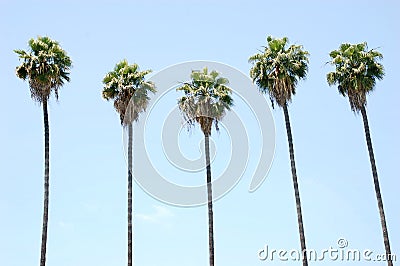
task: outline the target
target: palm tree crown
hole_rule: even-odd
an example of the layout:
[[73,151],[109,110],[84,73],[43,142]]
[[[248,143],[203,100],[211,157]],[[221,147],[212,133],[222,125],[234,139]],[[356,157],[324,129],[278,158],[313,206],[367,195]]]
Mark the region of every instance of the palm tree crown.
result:
[[268,92],[273,106],[275,101],[280,107],[282,107],[287,104],[295,93],[295,88],[300,78],[301,79],[305,79],[308,69],[308,59],[309,53],[303,49],[302,45],[292,45],[288,47],[288,38],[284,37],[280,39],[269,36],[267,38],[267,47],[265,47],[264,52],[253,55],[249,58],[249,62],[254,64],[250,71],[250,75],[253,80],[258,86],[261,91],[265,93]]
[[150,99],[148,95],[148,92],[156,93],[155,85],[150,81],[145,81],[145,76],[151,72],[151,70],[139,71],[139,67],[137,64],[129,65],[127,60],[123,60],[115,66],[114,70],[105,75],[103,81],[104,87],[102,93],[103,98],[107,100],[114,100],[114,107],[119,114],[122,125],[127,125],[133,121],[137,121],[140,113],[146,110],[146,108]]
[[330,86],[337,84],[339,92],[344,96],[348,96],[351,108],[355,112],[359,112],[366,104],[366,95],[374,89],[377,79],[380,80],[384,77],[384,70],[383,65],[377,62],[379,60],[383,58],[382,54],[373,49],[368,51],[367,42],[362,42],[364,43],[354,44],[354,45],[346,43],[341,45],[338,50],[335,50],[330,53],[331,60],[329,63],[335,66],[336,70],[327,74],[327,81]]
[[71,59],[67,54],[60,46],[58,42],[53,40],[48,37],[39,37],[36,39],[30,39],[28,43],[29,45],[30,51],[18,50],[14,50],[23,61],[21,65],[16,68],[16,73],[18,77],[24,80],[28,79],[32,98],[41,103],[49,98],[52,90],[54,90],[56,98],[58,99],[58,91],[65,81],[69,82],[70,80],[69,76],[72,63]]
[[179,107],[185,119],[189,126],[193,126],[197,122],[200,126],[204,134],[208,136],[211,134],[212,122],[219,131],[218,122],[225,116],[225,111],[230,109],[233,104],[233,101],[231,97],[231,89],[226,85],[230,82],[226,78],[220,77],[218,72],[214,70],[209,73],[206,66],[202,71],[192,71],[191,78],[191,82],[185,83],[180,87],[176,89],[185,93],[178,101]]

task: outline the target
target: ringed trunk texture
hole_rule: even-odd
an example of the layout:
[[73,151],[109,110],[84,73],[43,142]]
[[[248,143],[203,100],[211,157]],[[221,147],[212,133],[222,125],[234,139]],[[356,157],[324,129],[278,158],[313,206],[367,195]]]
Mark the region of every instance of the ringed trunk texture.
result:
[[209,238],[209,264],[210,266],[214,266],[214,243],[213,222],[213,197],[212,192],[211,171],[210,159],[209,142],[209,135],[205,133],[205,150],[206,162],[207,184],[208,208],[208,218],[209,230],[208,234]]
[[133,241],[132,222],[132,190],[132,145],[133,131],[132,124],[131,122],[128,126],[128,266],[132,266],[133,264]]
[[289,147],[289,151],[291,164],[291,169],[294,189],[296,204],[298,224],[302,254],[303,266],[308,266],[308,263],[306,251],[306,246],[304,230],[302,214],[300,197],[298,184],[296,170],[294,154],[293,140],[291,130],[289,115],[288,108],[286,104],[283,107],[287,133]]
[[368,119],[365,107],[364,105],[360,110],[362,115],[365,133],[366,139],[369,155],[371,166],[374,184],[375,191],[377,200],[381,223],[384,243],[387,260],[387,266],[393,266],[390,247],[388,232],[384,211],[383,203],[380,188],[377,170],[374,155],[372,144],[369,127]]
[[44,124],[44,153],[45,162],[44,167],[44,204],[43,217],[42,232],[41,251],[40,266],[45,266],[46,262],[47,238],[48,220],[49,202],[49,168],[50,164],[49,157],[49,128],[48,113],[47,98],[42,103],[43,110]]

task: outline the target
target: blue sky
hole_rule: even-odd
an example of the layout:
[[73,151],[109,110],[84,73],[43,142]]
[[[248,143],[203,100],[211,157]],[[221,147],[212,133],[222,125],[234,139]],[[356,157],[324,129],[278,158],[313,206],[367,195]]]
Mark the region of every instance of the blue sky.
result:
[[[400,192],[398,169],[400,144],[398,68],[400,36],[397,28],[399,5],[396,1],[243,1],[130,1],[20,1],[2,0],[0,6],[0,32],[3,40],[0,44],[0,82],[3,92],[0,116],[2,127],[0,134],[1,149],[0,158],[0,265],[14,266],[33,265],[39,262],[42,214],[43,152],[42,108],[30,99],[28,85],[15,77],[14,71],[19,62],[12,49],[27,49],[27,40],[38,35],[47,35],[59,42],[72,58],[71,82],[61,89],[59,104],[52,99],[49,107],[51,138],[51,194],[47,265],[67,266],[94,265],[124,265],[126,260],[126,167],[122,145],[122,132],[118,117],[111,104],[101,99],[102,78],[120,60],[125,58],[155,72],[177,63],[193,60],[209,60],[228,64],[247,74],[250,68],[247,59],[265,44],[266,35],[287,36],[292,43],[303,45],[311,53],[308,80],[299,83],[296,95],[289,109],[291,117],[306,237],[308,248],[319,250],[336,246],[337,239],[343,237],[348,240],[350,248],[370,249],[377,253],[384,252],[378,212],[361,118],[351,112],[348,101],[326,84],[325,75],[333,69],[324,63],[329,60],[328,53],[344,42],[368,42],[370,48],[378,47],[384,56],[385,77],[368,98],[368,112],[392,248],[392,252],[400,259],[400,221],[398,196]],[[282,111],[275,108],[276,144],[275,158],[267,179],[254,194],[247,191],[251,175],[246,173],[240,183],[227,195],[215,203],[215,248],[217,265],[249,265],[280,264],[257,259],[257,251],[267,244],[274,249],[299,249],[295,203],[293,193],[286,137]],[[206,207],[182,208],[167,205],[154,199],[135,185],[135,219],[134,244],[136,265],[207,265],[208,259]],[[184,143],[193,142],[195,151],[201,132],[193,132],[193,136],[182,136]],[[215,142],[224,144],[224,134],[215,135]],[[326,260],[312,264],[333,265],[338,263]],[[296,266],[300,262],[286,262]]]

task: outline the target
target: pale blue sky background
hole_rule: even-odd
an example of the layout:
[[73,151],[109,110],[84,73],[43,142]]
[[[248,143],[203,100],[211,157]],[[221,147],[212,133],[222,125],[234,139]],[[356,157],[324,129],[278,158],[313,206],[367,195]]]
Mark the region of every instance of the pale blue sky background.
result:
[[[101,99],[102,78],[120,60],[125,58],[140,65],[142,69],[151,68],[156,72],[170,65],[189,60],[211,60],[228,64],[247,74],[250,67],[246,60],[265,44],[266,35],[288,36],[292,43],[301,44],[311,53],[308,80],[299,83],[297,94],[290,107],[307,245],[317,250],[336,246],[338,237],[346,237],[350,248],[370,249],[378,253],[384,252],[381,230],[361,118],[351,112],[348,102],[326,83],[325,74],[333,69],[326,64],[329,52],[344,42],[368,42],[370,48],[378,47],[383,54],[386,73],[384,80],[377,83],[376,91],[368,98],[368,112],[393,254],[400,256],[400,210],[399,154],[400,116],[398,83],[400,38],[398,29],[400,5],[396,1],[177,1],[66,1],[20,1],[2,0],[0,4],[0,82],[2,90],[0,145],[0,265],[9,266],[35,265],[39,263],[42,214],[43,158],[42,109],[30,99],[28,85],[16,78],[14,71],[19,62],[12,49],[25,49],[29,38],[45,34],[60,42],[73,60],[71,82],[61,89],[59,104],[52,100],[50,104],[51,154],[51,195],[47,266],[125,265],[126,261],[126,166],[123,155],[121,127],[112,105]],[[215,248],[217,265],[277,265],[282,262],[259,261],[256,252],[266,244],[273,248],[297,249],[299,245],[295,205],[282,111],[277,109],[272,112],[275,118],[277,138],[275,159],[268,177],[259,190],[251,194],[246,191],[251,177],[248,173],[234,190],[215,204]],[[155,200],[136,186],[135,191],[135,253],[136,265],[154,266],[159,265],[208,265],[208,251],[206,207],[190,208],[171,207]],[[334,265],[339,263],[327,261],[309,264]],[[196,151],[199,132],[193,136]],[[224,137],[215,136],[216,144]],[[299,265],[299,261],[287,264]]]

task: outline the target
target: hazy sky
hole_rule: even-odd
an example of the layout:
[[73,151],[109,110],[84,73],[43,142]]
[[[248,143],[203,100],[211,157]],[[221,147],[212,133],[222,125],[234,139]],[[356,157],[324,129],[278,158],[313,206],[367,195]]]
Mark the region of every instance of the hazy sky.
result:
[[[152,69],[154,74],[170,65],[193,60],[207,60],[221,62],[248,74],[251,66],[247,61],[249,56],[262,49],[268,35],[278,37],[287,36],[291,43],[303,45],[311,54],[307,81],[300,82],[290,109],[307,247],[318,251],[338,247],[337,240],[344,237],[348,242],[348,248],[361,250],[370,249],[376,254],[384,253],[381,228],[361,117],[352,113],[347,100],[338,94],[336,88],[327,86],[325,76],[333,67],[325,64],[329,59],[329,52],[344,42],[356,43],[367,41],[370,48],[378,48],[384,55],[385,76],[368,99],[368,114],[392,249],[400,261],[400,184],[398,171],[400,142],[400,116],[398,83],[400,35],[398,30],[400,5],[397,1],[181,1],[33,1],[2,0],[0,4],[0,82],[3,93],[1,108],[0,155],[0,265],[9,266],[34,265],[39,263],[43,196],[43,132],[42,109],[30,99],[28,84],[15,77],[15,67],[20,63],[13,49],[26,49],[29,38],[46,35],[58,41],[72,58],[71,82],[61,89],[59,104],[52,98],[49,106],[51,139],[50,210],[47,261],[48,266],[126,265],[126,169],[119,118],[112,105],[101,98],[102,78],[121,58],[138,63],[142,69]],[[274,161],[266,180],[255,193],[247,192],[253,171],[246,171],[241,181],[231,192],[216,202],[214,212],[216,265],[278,265],[280,261],[259,261],[257,252],[266,245],[273,249],[300,249],[286,134],[281,109],[272,109],[276,130],[276,148]],[[135,265],[158,266],[186,265],[199,266],[208,264],[207,206],[192,208],[173,207],[156,200],[135,185],[134,228]],[[217,150],[214,168],[216,176],[229,161],[224,154],[227,133],[213,134]],[[199,156],[199,143],[203,134],[197,129],[190,134],[181,134],[184,152],[190,156]],[[192,178],[200,185],[205,179],[205,171],[195,174],[182,173],[183,177]],[[171,171],[168,161],[160,156],[160,171]],[[327,259],[312,265],[338,265],[337,261]],[[288,265],[301,264],[289,260]]]

